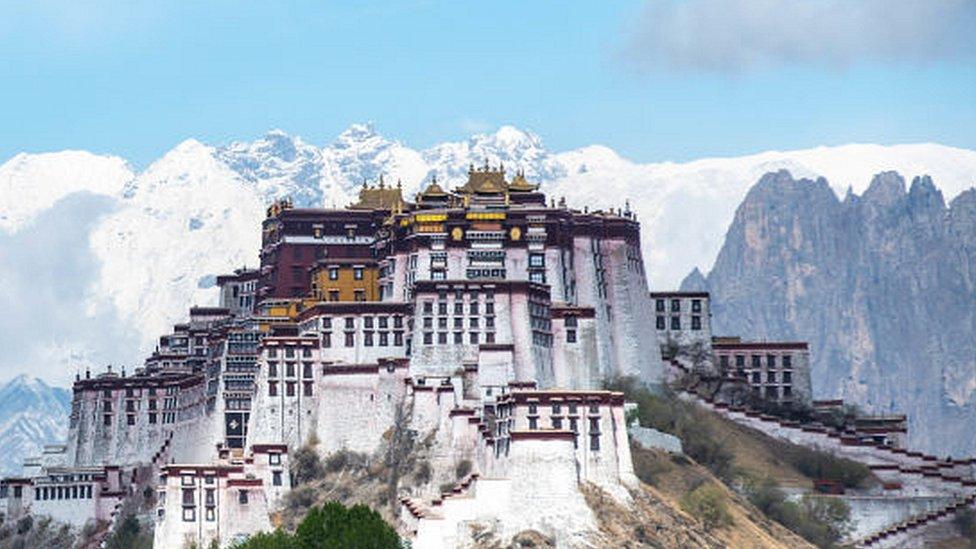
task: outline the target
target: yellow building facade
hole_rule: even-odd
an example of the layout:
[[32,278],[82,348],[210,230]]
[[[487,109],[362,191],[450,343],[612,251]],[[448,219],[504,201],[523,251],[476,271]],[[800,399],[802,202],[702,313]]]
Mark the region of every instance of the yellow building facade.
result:
[[311,297],[319,301],[338,302],[352,302],[379,301],[378,267],[374,261],[345,260],[335,261],[322,260],[314,267],[311,274]]

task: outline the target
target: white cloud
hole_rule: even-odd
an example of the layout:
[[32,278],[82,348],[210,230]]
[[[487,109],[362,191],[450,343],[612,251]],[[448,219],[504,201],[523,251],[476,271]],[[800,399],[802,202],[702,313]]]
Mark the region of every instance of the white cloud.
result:
[[794,64],[842,67],[862,62],[904,62],[923,63],[945,59],[973,56],[976,51],[976,2],[968,0],[649,0],[627,34],[625,59],[640,70],[661,67],[731,72]]
[[137,356],[138,340],[134,327],[121,321],[110,303],[89,300],[93,284],[98,275],[98,260],[89,246],[90,229],[117,206],[114,199],[82,191],[68,195],[42,212],[14,234],[0,233],[0,301],[5,307],[0,320],[0,381],[24,372],[58,384],[68,382],[74,372],[89,367],[100,369],[107,363],[128,364]]

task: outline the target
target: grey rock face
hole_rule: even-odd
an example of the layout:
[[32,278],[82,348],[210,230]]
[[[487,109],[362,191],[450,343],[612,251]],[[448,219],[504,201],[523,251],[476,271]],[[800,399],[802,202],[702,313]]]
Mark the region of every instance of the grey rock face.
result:
[[905,180],[895,172],[879,173],[861,197],[850,193],[840,202],[824,180],[794,180],[787,171],[767,174],[751,189],[737,211],[723,247],[706,281],[713,302],[713,325],[716,335],[740,335],[750,338],[807,340],[811,345],[814,398],[843,398],[875,413],[907,413],[910,418],[910,444],[935,454],[959,456],[976,453],[976,189],[961,193],[947,208],[942,195],[928,176],[915,178],[906,193]]

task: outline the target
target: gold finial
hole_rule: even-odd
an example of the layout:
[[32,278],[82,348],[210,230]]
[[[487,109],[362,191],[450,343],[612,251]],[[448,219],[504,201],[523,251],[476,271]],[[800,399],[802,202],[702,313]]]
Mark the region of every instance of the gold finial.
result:
[[379,179],[379,188],[381,189],[385,189],[384,176],[381,172]]
[[402,183],[400,178],[398,178],[397,181],[397,189],[402,189]]

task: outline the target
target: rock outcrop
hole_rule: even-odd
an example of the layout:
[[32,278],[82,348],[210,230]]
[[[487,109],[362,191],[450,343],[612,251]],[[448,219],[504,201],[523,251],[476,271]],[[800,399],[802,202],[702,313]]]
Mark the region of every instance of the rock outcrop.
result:
[[[795,180],[786,170],[765,175],[749,192],[736,213],[722,249],[706,282],[712,295],[714,332],[753,338],[808,340],[811,345],[814,398],[843,398],[875,413],[907,413],[910,420],[910,445],[940,455],[976,454],[976,295],[976,188],[961,193],[948,206],[929,177],[916,177],[906,192],[905,180],[894,171],[878,174],[863,194],[838,199],[825,180]],[[700,286],[699,276],[691,274],[687,284]]]

